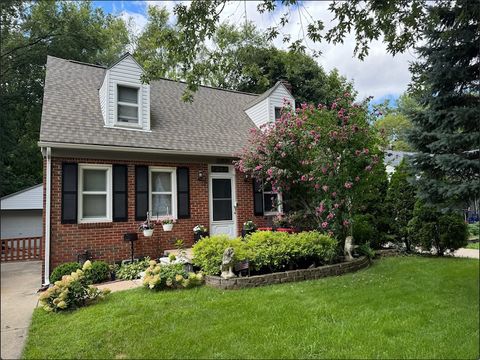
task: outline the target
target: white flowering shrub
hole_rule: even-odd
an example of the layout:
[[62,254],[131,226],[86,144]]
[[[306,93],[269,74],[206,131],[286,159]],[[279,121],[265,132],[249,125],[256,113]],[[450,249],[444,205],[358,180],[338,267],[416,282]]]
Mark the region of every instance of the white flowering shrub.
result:
[[153,259],[147,269],[143,281],[144,287],[154,290],[161,290],[167,288],[189,288],[199,286],[203,283],[203,275],[200,273],[196,274],[192,272],[188,273],[184,270],[183,264],[176,264],[164,265],[158,264]]
[[85,272],[88,272],[92,265],[90,261],[86,261],[81,269],[78,269],[69,275],[64,275],[61,280],[56,281],[54,285],[41,294],[39,299],[43,309],[49,312],[55,312],[65,310],[74,309],[78,307],[84,306],[96,300],[101,299],[111,291],[109,289],[101,290],[88,284],[88,280],[85,275]]

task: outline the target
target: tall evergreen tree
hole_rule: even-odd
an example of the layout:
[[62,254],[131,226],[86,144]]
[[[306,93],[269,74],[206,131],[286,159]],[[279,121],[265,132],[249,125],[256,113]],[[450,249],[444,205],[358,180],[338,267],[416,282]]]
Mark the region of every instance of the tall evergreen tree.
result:
[[414,92],[419,97],[421,108],[412,112],[411,117],[414,126],[409,138],[416,151],[413,163],[418,174],[419,196],[426,201],[441,207],[454,207],[479,195],[480,185],[479,175],[480,171],[480,123],[479,119],[480,109],[479,84],[480,65],[479,58],[480,30],[480,1],[460,0],[454,2],[446,1],[436,3],[429,8],[431,22],[425,31],[426,43],[417,49],[422,60],[412,65]]
[[397,168],[394,174],[392,175],[386,197],[386,208],[391,220],[391,224],[390,229],[397,243],[404,243],[407,251],[411,251],[410,240],[408,234],[408,223],[413,216],[413,212],[416,200],[416,187],[409,182],[409,177],[410,175],[407,166],[407,164],[404,159]]

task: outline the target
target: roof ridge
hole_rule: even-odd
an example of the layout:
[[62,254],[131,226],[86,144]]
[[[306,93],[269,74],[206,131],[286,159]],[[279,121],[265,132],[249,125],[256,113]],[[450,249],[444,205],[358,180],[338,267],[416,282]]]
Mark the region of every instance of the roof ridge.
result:
[[[199,87],[209,88],[211,89],[224,91],[241,94],[254,96],[258,96],[261,94],[254,93],[235,90],[205,85],[199,85]],[[49,55],[51,57],[65,61],[82,65],[96,67],[104,69],[109,69],[109,67],[102,65],[93,64],[79,61],[75,60],[60,58],[55,56]],[[186,84],[186,81],[178,80],[171,79],[163,77],[158,78],[151,80],[153,81],[164,80],[173,82],[178,83]],[[133,57],[130,53],[126,52],[115,64],[117,63],[129,55]]]

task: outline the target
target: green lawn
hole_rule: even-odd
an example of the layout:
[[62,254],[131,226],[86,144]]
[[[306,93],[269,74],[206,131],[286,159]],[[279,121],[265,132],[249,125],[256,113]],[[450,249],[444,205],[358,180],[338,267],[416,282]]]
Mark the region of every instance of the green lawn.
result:
[[222,291],[205,287],[194,289],[153,293],[142,288],[113,294],[104,302],[67,314],[51,314],[39,309],[35,311],[24,354],[24,358],[464,358],[479,359],[479,260],[438,258],[404,257],[381,259],[369,268],[353,274],[319,280],[234,291]]
[[480,249],[480,243],[476,242],[478,243],[469,243],[466,247],[466,248],[471,249],[478,249],[476,250]]

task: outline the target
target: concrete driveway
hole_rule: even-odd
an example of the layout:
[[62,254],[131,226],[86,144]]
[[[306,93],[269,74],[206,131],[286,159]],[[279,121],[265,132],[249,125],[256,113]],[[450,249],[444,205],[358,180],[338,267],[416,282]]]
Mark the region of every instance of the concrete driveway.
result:
[[37,304],[38,298],[36,291],[41,287],[41,261],[27,261],[21,262],[1,263],[1,359],[19,359],[21,355],[26,338],[33,311]]

